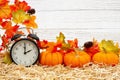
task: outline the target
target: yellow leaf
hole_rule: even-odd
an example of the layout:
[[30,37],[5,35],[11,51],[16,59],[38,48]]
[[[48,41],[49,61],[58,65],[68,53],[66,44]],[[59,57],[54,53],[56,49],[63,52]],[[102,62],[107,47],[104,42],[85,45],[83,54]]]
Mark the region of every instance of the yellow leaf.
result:
[[35,22],[36,16],[30,16],[30,19],[25,21],[23,24],[26,25],[27,28],[31,28],[30,27],[34,28],[38,28],[38,26]]
[[112,40],[102,40],[99,44],[100,50],[104,51],[102,50],[104,50],[108,52],[113,52],[118,53],[119,49]]
[[65,43],[65,37],[63,33],[61,32],[60,31],[59,36],[56,37],[58,43]]
[[26,20],[29,20],[30,16],[29,14],[25,14],[27,13],[22,10],[17,10],[19,11],[13,12],[12,17],[13,15],[13,21],[18,24],[18,23],[22,23]]

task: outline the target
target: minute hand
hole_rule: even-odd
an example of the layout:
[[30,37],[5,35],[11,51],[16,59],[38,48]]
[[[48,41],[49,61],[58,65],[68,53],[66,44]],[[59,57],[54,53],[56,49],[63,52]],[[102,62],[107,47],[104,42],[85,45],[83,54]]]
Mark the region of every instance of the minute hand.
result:
[[26,44],[24,42],[24,55],[26,52]]

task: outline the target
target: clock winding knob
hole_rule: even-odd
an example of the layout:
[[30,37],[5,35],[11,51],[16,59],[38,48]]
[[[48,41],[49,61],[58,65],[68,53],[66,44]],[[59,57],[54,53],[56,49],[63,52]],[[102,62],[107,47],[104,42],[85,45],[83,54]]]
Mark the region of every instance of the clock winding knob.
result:
[[26,37],[29,37],[36,40],[39,40],[39,37],[35,34],[30,34]]
[[11,41],[15,40],[21,37],[23,35],[21,34],[15,34],[11,39]]

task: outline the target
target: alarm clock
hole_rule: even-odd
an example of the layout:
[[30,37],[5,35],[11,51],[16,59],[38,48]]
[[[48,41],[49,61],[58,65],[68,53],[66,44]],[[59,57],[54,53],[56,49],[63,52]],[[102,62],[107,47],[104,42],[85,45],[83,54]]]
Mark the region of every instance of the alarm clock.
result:
[[31,39],[27,38],[22,38],[18,40],[14,42],[14,43],[11,47],[10,52],[10,56],[12,60],[15,64],[26,66],[30,66],[34,64],[38,61],[39,55],[40,53],[39,48],[35,41]]

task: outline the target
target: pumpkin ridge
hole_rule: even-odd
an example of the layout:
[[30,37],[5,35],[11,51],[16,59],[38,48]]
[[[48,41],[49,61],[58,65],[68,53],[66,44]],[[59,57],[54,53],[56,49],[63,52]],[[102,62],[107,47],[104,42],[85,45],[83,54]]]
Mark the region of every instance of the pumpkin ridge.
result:
[[[71,63],[72,55],[71,57],[72,53],[72,52],[65,54],[64,59],[64,64],[67,66],[71,66],[69,64]],[[68,54],[69,54],[69,55],[68,56]]]
[[58,61],[59,65],[60,63],[63,64],[63,60],[62,62],[63,57],[61,53],[59,53],[58,58],[59,58]]
[[57,58],[58,59],[57,57],[58,53],[56,51],[53,55],[52,53],[52,64],[53,66],[57,64],[58,62]]
[[43,52],[40,54],[40,62],[41,64],[45,64],[45,58],[44,54],[47,54]]
[[[50,64],[52,60],[52,53],[51,55],[49,51],[49,54],[47,54],[48,57],[46,57],[50,60],[46,61],[49,63],[45,64],[51,66],[51,64]],[[49,55],[50,56],[48,56],[48,55]]]
[[44,52],[46,53],[45,58],[46,58],[45,61],[45,65],[49,65],[50,66],[49,62],[50,64],[51,62],[51,58],[50,57],[51,55],[49,51]]
[[59,55],[57,51],[57,55],[58,61],[57,63],[59,64],[60,63],[59,58],[60,55]]

